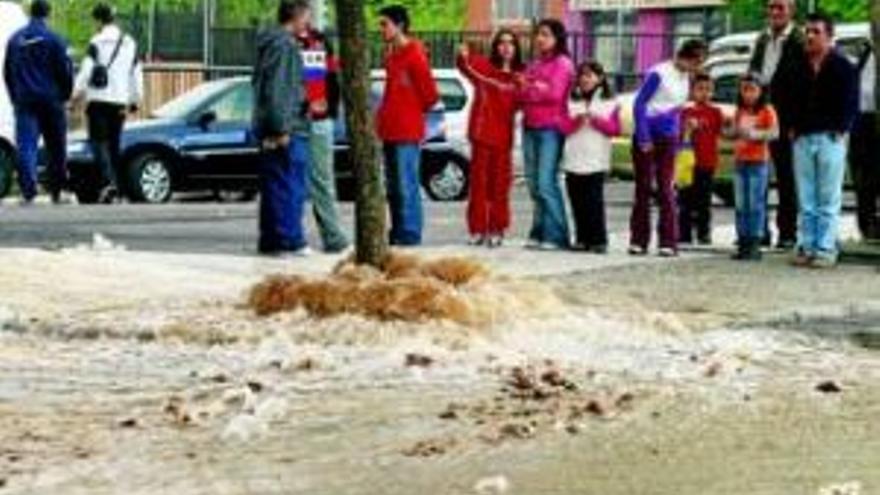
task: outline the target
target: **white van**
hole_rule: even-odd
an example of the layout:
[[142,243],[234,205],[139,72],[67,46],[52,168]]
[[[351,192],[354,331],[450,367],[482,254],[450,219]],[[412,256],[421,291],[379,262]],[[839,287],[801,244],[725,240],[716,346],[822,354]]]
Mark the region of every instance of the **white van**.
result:
[[[14,165],[14,115],[4,80],[0,76],[0,199],[8,193],[12,181]],[[19,4],[7,1],[0,1],[0,72],[4,65],[6,48],[10,37],[27,23],[27,18]]]

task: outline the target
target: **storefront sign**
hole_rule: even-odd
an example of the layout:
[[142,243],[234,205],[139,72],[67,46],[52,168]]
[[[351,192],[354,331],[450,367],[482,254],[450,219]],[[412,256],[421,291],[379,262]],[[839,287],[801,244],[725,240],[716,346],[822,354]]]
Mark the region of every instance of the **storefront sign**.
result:
[[660,9],[683,8],[702,7],[721,6],[725,5],[725,0],[570,0],[570,10],[598,11],[605,10],[634,9]]

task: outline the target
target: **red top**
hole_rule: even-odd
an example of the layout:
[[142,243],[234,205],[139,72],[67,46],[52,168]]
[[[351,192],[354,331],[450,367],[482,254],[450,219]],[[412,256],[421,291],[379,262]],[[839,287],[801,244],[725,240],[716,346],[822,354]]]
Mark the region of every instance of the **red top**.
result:
[[462,74],[470,80],[475,90],[475,97],[469,120],[469,138],[474,142],[498,147],[511,148],[513,144],[515,114],[518,108],[514,83],[515,72],[506,72],[493,66],[487,58],[477,55],[471,55],[466,58],[458,56],[457,65]]
[[735,142],[735,157],[738,163],[753,164],[764,164],[770,160],[769,142],[778,131],[778,121],[776,113],[772,105],[766,105],[757,112],[742,109],[738,109],[735,116],[736,127],[751,134],[751,136],[740,136]]
[[406,45],[389,50],[385,58],[386,79],[385,88],[377,114],[377,133],[381,140],[387,142],[422,142],[425,134],[425,114],[439,101],[439,95],[424,48],[418,40],[411,39]]
[[722,134],[723,124],[723,115],[721,109],[709,103],[697,103],[692,106],[685,108],[682,114],[683,129],[688,129],[687,122],[691,121],[696,123],[696,127],[692,132],[691,139],[696,159],[696,166],[701,169],[715,171],[719,165],[719,141]]

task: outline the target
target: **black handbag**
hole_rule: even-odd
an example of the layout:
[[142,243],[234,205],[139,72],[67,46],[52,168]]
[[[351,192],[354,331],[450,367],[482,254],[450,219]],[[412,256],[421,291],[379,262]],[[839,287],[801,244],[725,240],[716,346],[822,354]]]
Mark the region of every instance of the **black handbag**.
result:
[[109,70],[114,63],[118,55],[126,34],[122,33],[117,42],[110,60],[107,65],[101,64],[98,57],[99,53],[97,46],[91,44],[88,49],[88,55],[94,60],[95,64],[90,74],[89,83],[90,88],[99,90],[106,89],[109,84]]

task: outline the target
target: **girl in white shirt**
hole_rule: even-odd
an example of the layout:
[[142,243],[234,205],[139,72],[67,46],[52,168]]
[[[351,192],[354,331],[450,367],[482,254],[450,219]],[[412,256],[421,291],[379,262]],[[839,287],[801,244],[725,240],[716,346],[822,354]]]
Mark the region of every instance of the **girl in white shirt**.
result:
[[611,167],[612,151],[612,138],[621,134],[620,104],[615,99],[603,66],[597,61],[587,61],[580,65],[577,72],[577,95],[582,100],[573,105],[574,116],[570,117],[565,127],[567,137],[563,157],[563,168],[566,174],[566,185],[575,224],[576,237],[574,245],[576,249],[598,254],[606,254],[608,246],[604,196],[605,179]]

